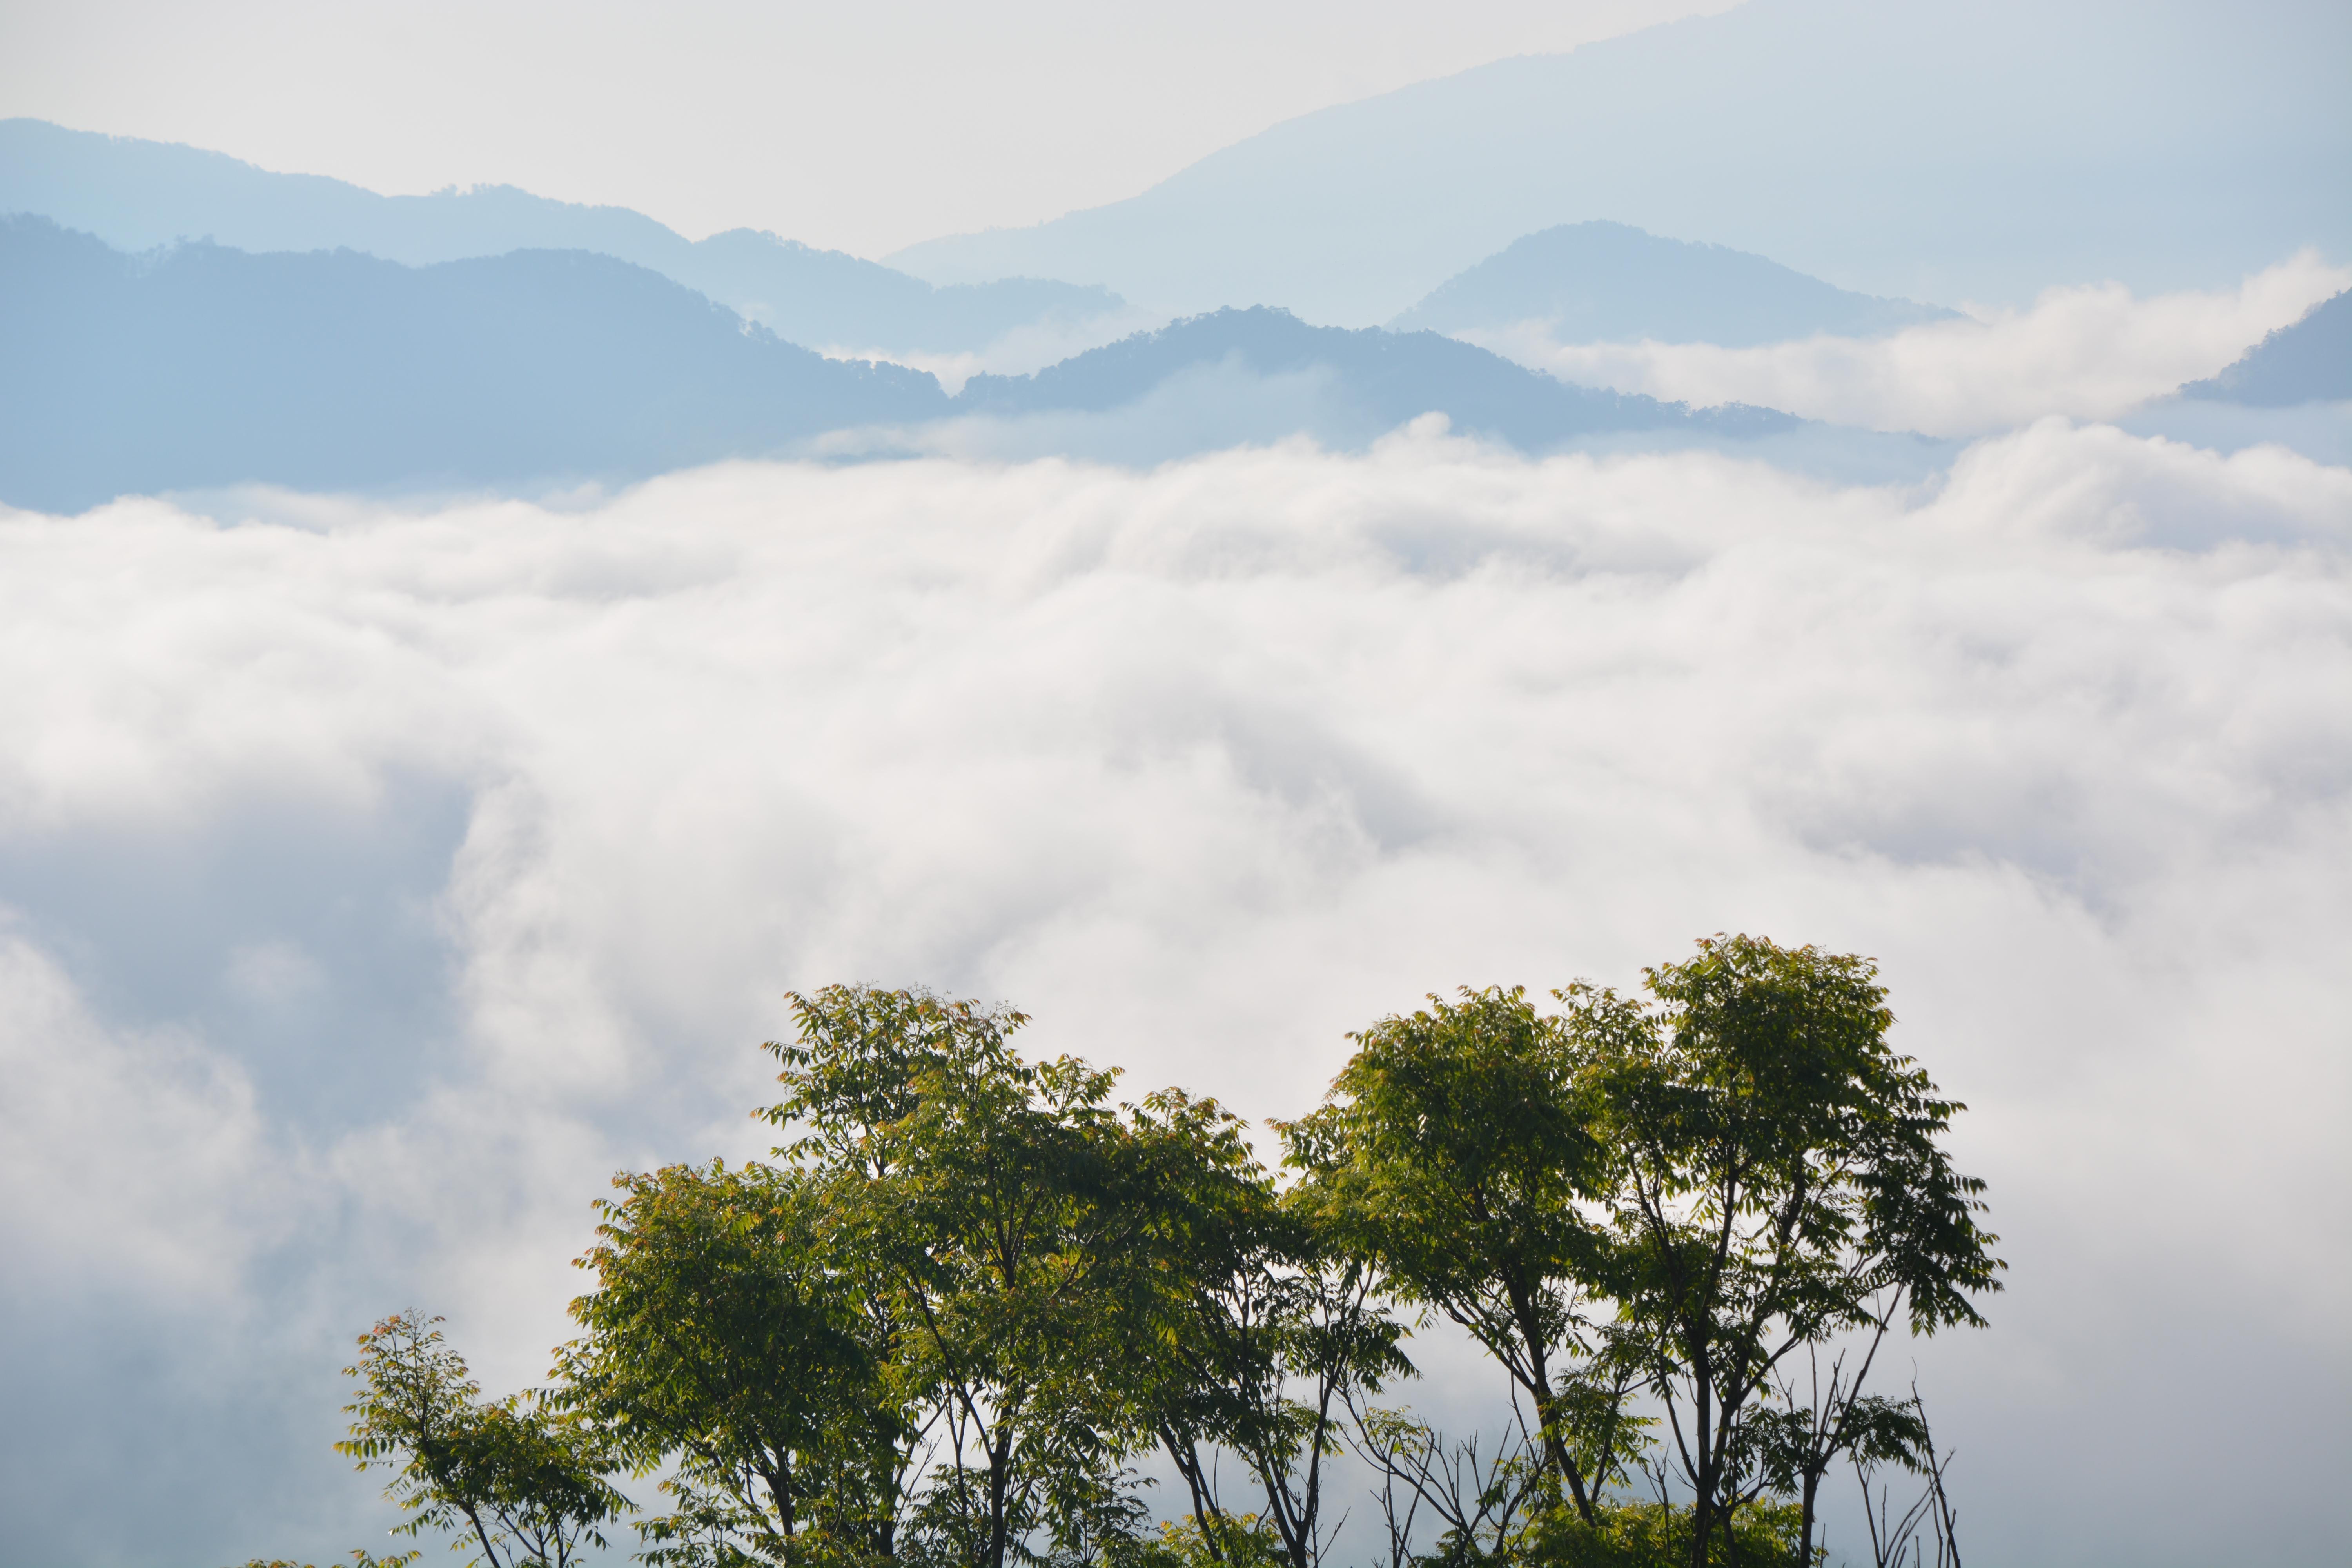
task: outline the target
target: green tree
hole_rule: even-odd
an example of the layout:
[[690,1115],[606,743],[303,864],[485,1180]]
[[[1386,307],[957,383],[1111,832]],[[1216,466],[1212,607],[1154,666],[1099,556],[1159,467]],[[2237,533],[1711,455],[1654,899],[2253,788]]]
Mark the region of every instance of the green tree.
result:
[[[1364,1412],[1358,1450],[1381,1479],[1374,1499],[1387,1531],[1388,1568],[1497,1568],[1520,1564],[1548,1568],[1687,1568],[1694,1537],[1692,1510],[1617,1497],[1599,1504],[1589,1521],[1566,1502],[1546,1471],[1539,1441],[1516,1420],[1489,1446],[1490,1433],[1451,1439],[1407,1411],[1374,1409]],[[1724,1564],[1786,1564],[1797,1540],[1797,1509],[1769,1500],[1740,1510],[1734,1545],[1718,1558]]]
[[642,1526],[654,1564],[722,1563],[730,1552],[776,1563],[871,1562],[893,1556],[909,1434],[890,1361],[887,1322],[874,1316],[832,1192],[817,1174],[716,1163],[616,1177],[622,1198],[600,1204],[599,1242],[580,1262],[595,1274],[597,1287],[571,1305],[586,1334],[559,1354],[572,1400],[608,1426],[620,1448],[641,1471],[677,1457],[677,1473],[663,1484],[679,1506]]
[[[1567,1031],[1596,1097],[1597,1131],[1609,1155],[1604,1194],[1616,1235],[1601,1277],[1618,1301],[1650,1386],[1663,1400],[1675,1464],[1692,1494],[1691,1563],[1704,1564],[1712,1531],[1731,1552],[1735,1514],[1773,1485],[1772,1429],[1759,1420],[1773,1380],[1791,1353],[1876,1323],[1874,1306],[1897,1295],[1913,1332],[1983,1321],[1970,1297],[2000,1287],[1992,1237],[1978,1226],[1982,1182],[1955,1173],[1941,1142],[1960,1104],[1942,1098],[1927,1074],[1886,1042],[1892,1016],[1870,961],[1740,936],[1703,941],[1694,960],[1643,971],[1648,1004],[1581,984],[1562,992]],[[1791,1553],[1809,1562],[1813,1521],[1808,1507]]]
[[1184,1482],[1192,1506],[1190,1521],[1162,1538],[1154,1551],[1192,1561],[1221,1563],[1262,1554],[1266,1532],[1256,1520],[1226,1510],[1217,1485],[1216,1448],[1243,1452],[1279,1441],[1282,1371],[1271,1258],[1278,1211],[1272,1182],[1242,1139],[1238,1122],[1213,1102],[1170,1091],[1148,1099],[1138,1118],[1157,1157],[1161,1220],[1154,1228],[1156,1294],[1137,1303],[1146,1321],[1129,1324],[1122,1337],[1136,1349],[1127,1383],[1133,1404]]
[[[1626,1501],[1602,1507],[1595,1522],[1588,1523],[1569,1510],[1555,1509],[1537,1520],[1517,1561],[1554,1568],[1685,1568],[1695,1557],[1727,1568],[1788,1564],[1798,1550],[1797,1510],[1793,1506],[1765,1500],[1740,1510],[1737,1521],[1698,1531],[1694,1510],[1655,1501]],[[1819,1560],[1808,1555],[1805,1563],[1813,1566]]]
[[1342,1425],[1365,1397],[1417,1371],[1398,1345],[1405,1328],[1381,1309],[1376,1271],[1366,1261],[1318,1245],[1311,1226],[1257,1283],[1274,1337],[1276,1375],[1251,1398],[1258,1417],[1234,1435],[1233,1443],[1265,1498],[1260,1524],[1271,1526],[1291,1568],[1306,1568],[1321,1560],[1328,1534],[1323,1521],[1324,1461],[1342,1452]]
[[[1281,1131],[1288,1190],[1254,1155],[1243,1123],[1213,1100],[1172,1089],[1115,1104],[1116,1075],[1071,1058],[1030,1062],[1011,1048],[1023,1015],[916,991],[837,986],[793,998],[796,1038],[779,1045],[783,1166],[678,1165],[615,1179],[572,1310],[583,1334],[558,1352],[561,1393],[488,1403],[433,1321],[394,1316],[362,1336],[349,1456],[391,1468],[407,1533],[446,1528],[488,1568],[566,1567],[626,1503],[605,1478],[670,1466],[671,1510],[638,1527],[656,1568],[1316,1568],[1329,1538],[1326,1462],[1347,1441],[1374,1473],[1391,1568],[1667,1568],[1812,1561],[1820,1483],[1842,1461],[1864,1482],[1892,1463],[1928,1478],[1926,1497],[1899,1516],[1879,1489],[1874,1550],[1889,1562],[1925,1527],[1949,1557],[1953,1510],[1921,1405],[1865,1389],[1887,1336],[1980,1322],[1974,1298],[2000,1287],[1978,1181],[1955,1173],[1942,1146],[1958,1107],[1886,1040],[1892,1019],[1869,962],[1738,936],[1703,942],[1695,960],[1646,971],[1638,998],[1578,984],[1545,1016],[1517,989],[1469,990],[1366,1028],[1323,1105]],[[1512,1394],[1507,1426],[1453,1439],[1369,1397],[1410,1374],[1397,1306],[1457,1323],[1502,1364]],[[1184,1482],[1190,1516],[1150,1532],[1130,1461],[1156,1444]],[[1623,1489],[1637,1460],[1659,1496],[1635,1503]]]
[[899,1331],[898,1363],[941,1452],[914,1511],[927,1551],[986,1568],[1045,1558],[1040,1546],[1082,1557],[1129,1536],[1142,1516],[1124,1460],[1150,1436],[1116,1372],[1133,1348],[1120,1335],[1150,1318],[1156,1286],[1146,1265],[1154,1216],[1136,1139],[1108,1099],[1117,1076],[1068,1058],[1028,1063],[1007,1042],[1024,1016],[914,992],[838,986],[794,999],[799,1038],[772,1047],[788,1096],[767,1114],[803,1135],[783,1152],[854,1175],[857,1221]]
[[[1380,1478],[1374,1498],[1388,1537],[1386,1557],[1392,1568],[1407,1563],[1456,1566],[1526,1561],[1532,1532],[1561,1510],[1561,1494],[1539,1440],[1528,1430],[1516,1399],[1513,1424],[1495,1435],[1474,1431],[1467,1437],[1451,1438],[1409,1410],[1366,1407],[1358,1412],[1351,1440],[1359,1455]],[[1426,1551],[1416,1549],[1424,1533],[1435,1536]]]
[[1611,1237],[1587,1209],[1602,1192],[1609,1167],[1572,1044],[1558,1019],[1538,1014],[1520,989],[1463,990],[1456,1003],[1432,996],[1428,1009],[1381,1020],[1352,1037],[1359,1046],[1319,1110],[1283,1128],[1290,1162],[1307,1174],[1300,1195],[1332,1237],[1382,1270],[1396,1291],[1458,1323],[1502,1365],[1536,1413],[1540,1448],[1557,1483],[1583,1520],[1593,1521],[1603,1489],[1621,1473],[1638,1427],[1625,1416],[1626,1375],[1607,1352],[1606,1313],[1595,1320],[1593,1290]]
[[1824,1376],[1822,1345],[1807,1345],[1807,1384],[1801,1392],[1793,1376],[1779,1371],[1740,1432],[1748,1450],[1735,1457],[1730,1468],[1753,1477],[1769,1491],[1799,1498],[1800,1542],[1809,1549],[1814,1532],[1821,1486],[1831,1468],[1844,1458],[1868,1472],[1891,1463],[1919,1471],[1932,1467],[1932,1449],[1919,1398],[1891,1400],[1864,1392],[1878,1354],[1901,1307],[1902,1292],[1894,1289],[1870,1306],[1870,1331],[1831,1353]]
[[348,1437],[334,1446],[363,1469],[382,1465],[396,1472],[385,1490],[410,1516],[394,1531],[414,1537],[428,1527],[471,1535],[480,1551],[468,1560],[497,1568],[526,1563],[568,1568],[585,1545],[604,1546],[596,1526],[632,1507],[605,1479],[620,1468],[598,1426],[530,1394],[486,1404],[460,1355],[446,1346],[436,1319],[405,1313],[383,1319],[359,1338],[359,1360],[344,1373],[361,1383]]
[[785,1099],[757,1114],[797,1137],[777,1154],[867,1181],[889,1175],[902,1140],[889,1135],[922,1107],[925,1078],[963,1057],[1003,1055],[1008,1036],[1030,1021],[1024,1013],[938,998],[924,990],[835,984],[810,994],[787,993],[797,1029],[792,1041],[769,1041],[763,1047],[781,1065]]
[[[1213,1102],[1166,1089],[1132,1110],[1130,1124],[1147,1175],[1139,1198],[1153,1213],[1150,1279],[1163,1286],[1154,1319],[1126,1337],[1138,1349],[1129,1375],[1150,1426],[1185,1483],[1192,1506],[1192,1540],[1210,1562],[1254,1562],[1272,1545],[1290,1568],[1309,1568],[1323,1551],[1324,1461],[1339,1451],[1341,1425],[1356,1398],[1414,1370],[1398,1347],[1403,1328],[1379,1308],[1372,1268],[1332,1244],[1311,1207],[1282,1197],[1242,1136],[1242,1124]],[[1238,1457],[1263,1501],[1239,1515],[1226,1508],[1216,1481],[1219,1450]]]

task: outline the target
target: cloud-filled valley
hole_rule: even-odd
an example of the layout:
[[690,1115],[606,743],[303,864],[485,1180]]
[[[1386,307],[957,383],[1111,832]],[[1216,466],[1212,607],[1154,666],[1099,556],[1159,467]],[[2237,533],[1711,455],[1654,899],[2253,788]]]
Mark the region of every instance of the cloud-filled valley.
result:
[[2328,263],[2309,250],[2248,277],[2234,288],[2140,296],[2115,283],[2053,288],[2027,309],[1980,307],[1979,315],[1912,325],[1878,337],[1813,332],[1766,344],[1732,346],[1717,342],[1560,341],[1557,329],[1541,319],[1460,332],[1461,336],[1560,378],[1703,405],[1744,401],[1837,424],[1966,438],[2052,414],[2080,419],[2115,419],[2228,363],[2267,332],[2294,322],[2315,306],[2352,286],[2352,267]]
[[[1353,457],[1293,442],[1138,471],[1062,461],[719,466],[565,508],[492,500],[422,509],[272,492],[1,521],[9,1079],[41,1111],[8,1122],[12,1183],[73,1168],[69,1203],[11,1217],[13,1331],[58,1338],[62,1361],[9,1367],[11,1406],[57,1416],[94,1322],[188,1348],[170,1377],[122,1394],[132,1420],[199,1413],[236,1437],[167,1469],[206,1551],[330,1550],[372,1507],[326,1455],[335,1343],[366,1315],[412,1299],[449,1312],[494,1379],[536,1378],[604,1176],[622,1165],[765,1147],[750,1121],[784,987],[857,976],[1014,999],[1040,1015],[1034,1042],[1224,1096],[1252,1117],[1303,1109],[1339,1064],[1344,1030],[1457,983],[1616,981],[1716,929],[1759,930],[1879,955],[1911,1049],[1964,1100],[1963,1164],[1988,1175],[2015,1280],[1989,1332],[1918,1352],[1969,1464],[1981,1551],[2080,1551],[2152,1484],[2185,1500],[2135,1527],[2135,1562],[2208,1562],[2256,1486],[2315,1497],[2347,1372],[2329,1324],[2347,1281],[2340,1249],[2305,1247],[2349,1173],[2332,1127],[2347,1087],[2328,958],[2352,927],[2352,475],[2269,447],[2229,457],[2054,420],[1976,445],[1927,486],[1840,489],[1712,453],[1534,461],[1422,425]],[[2172,1380],[2186,1319],[2253,1368],[2301,1367],[2254,1401]],[[32,1422],[10,1440],[11,1515],[72,1471]],[[2227,1428],[2222,1477],[2166,1435],[2183,1418]],[[131,917],[210,888],[210,924]],[[2315,1507],[2279,1539],[2322,1541]]]

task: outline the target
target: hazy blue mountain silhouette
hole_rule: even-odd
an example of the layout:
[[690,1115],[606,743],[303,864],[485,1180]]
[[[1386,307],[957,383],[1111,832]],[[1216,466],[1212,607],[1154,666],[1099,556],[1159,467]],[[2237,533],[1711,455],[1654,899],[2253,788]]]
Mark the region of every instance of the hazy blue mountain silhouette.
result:
[[386,196],[331,177],[267,172],[225,154],[177,145],[73,131],[36,120],[0,120],[0,213],[34,213],[133,253],[194,237],[250,252],[349,249],[415,266],[531,249],[583,249],[630,261],[698,290],[796,343],[910,353],[976,351],[1012,330],[1029,325],[1067,326],[1119,310],[1123,301],[1105,289],[1021,278],[940,288],[875,262],[740,228],[692,243],[653,219],[625,208],[562,203],[504,185],[415,196]]
[[1777,411],[1746,406],[1695,410],[1642,396],[1571,385],[1436,332],[1317,327],[1280,309],[1222,310],[1095,349],[1027,376],[975,375],[954,401],[958,413],[1013,416],[1064,411],[1104,412],[1134,403],[1186,372],[1200,367],[1226,367],[1261,377],[1315,374],[1325,379],[1325,395],[1355,414],[1365,428],[1386,430],[1428,412],[1444,412],[1457,429],[1496,437],[1531,451],[1595,433],[1675,429],[1740,438],[1791,430],[1804,422]]
[[690,255],[657,268],[793,342],[816,346],[908,353],[978,351],[1019,328],[1069,331],[1122,311],[1126,302],[1109,289],[1032,278],[1006,278],[981,283],[935,286],[900,271],[841,252],[820,250],[761,231],[736,228],[692,244]]
[[2273,331],[2215,377],[2187,384],[2179,389],[2180,396],[2261,407],[2283,407],[2317,401],[2352,399],[2352,290],[2344,291],[2315,307],[2296,322]]
[[2352,116],[2344,110],[2352,7],[2328,0],[1749,0],[1748,4],[1552,56],[1513,58],[1290,121],[1205,158],[1132,198],[1030,227],[938,238],[884,258],[938,283],[1028,274],[1097,282],[1170,314],[1278,300],[1316,320],[1359,325],[1387,321],[1516,237],[1562,224],[1601,217],[1737,247],[1848,288],[1917,300],[2026,300],[2052,283],[2116,279],[2141,290],[2229,282],[2305,245],[2352,255]]
[[202,242],[132,258],[40,218],[0,218],[0,500],[21,506],[72,510],[124,493],[261,481],[313,489],[504,484],[568,479],[630,479],[727,457],[769,452],[823,429],[937,416],[948,403],[932,376],[897,365],[835,362],[785,342],[667,278],[608,257],[576,251],[530,251],[414,268],[349,251],[254,255]]
[[1750,443],[1798,434],[1829,461],[1916,464],[1906,442],[1872,438],[1865,452],[1783,413],[1745,406],[1702,410],[1566,384],[1437,332],[1315,327],[1274,308],[1222,310],[1086,353],[1027,376],[976,375],[950,400],[930,375],[892,364],[824,360],[654,272],[587,251],[526,251],[414,268],[351,251],[247,253],[202,241],[131,257],[39,217],[0,218],[0,502],[74,510],[123,494],[260,482],[327,490],[538,487],[585,479],[624,481],[721,458],[834,450],[845,457],[926,449],[947,431],[982,432],[1003,453],[1052,451],[1131,462],[1295,435],[1358,447],[1424,413],[1444,413],[1454,427],[1538,451],[1616,436],[1681,444]]
[[1425,329],[1444,332],[1497,328],[1531,320],[1547,321],[1557,342],[1581,342],[1646,340],[1748,346],[1816,335],[1874,336],[1956,314],[1943,308],[1850,292],[1755,255],[1722,247],[1663,238],[1623,224],[1597,220],[1530,234],[1450,279],[1389,324],[1397,331]]

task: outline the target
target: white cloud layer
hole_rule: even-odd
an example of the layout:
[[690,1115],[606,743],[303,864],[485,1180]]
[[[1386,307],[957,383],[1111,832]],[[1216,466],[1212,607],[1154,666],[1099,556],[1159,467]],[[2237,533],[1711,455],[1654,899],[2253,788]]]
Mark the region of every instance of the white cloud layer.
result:
[[125,1037],[96,1021],[57,962],[18,935],[0,935],[0,1070],[8,1084],[8,1132],[0,1141],[0,1190],[16,1197],[0,1214],[0,1247],[10,1259],[8,1295],[64,1300],[110,1287],[209,1302],[241,1289],[252,1255],[284,1234],[293,1186],[269,1156],[248,1077],[235,1060],[168,1032]]
[[1705,405],[1745,402],[1844,425],[1970,437],[2052,415],[2104,421],[2221,370],[2268,332],[2294,321],[2313,305],[2352,285],[2352,271],[2307,250],[2226,290],[2137,297],[2120,284],[2053,288],[2028,308],[1970,307],[1967,319],[1927,324],[1877,339],[1819,337],[1744,349],[1701,343],[1560,343],[1540,321],[1459,336],[1564,380]]
[[[17,1245],[53,1261],[10,1289],[18,1342],[87,1314],[93,1289],[158,1336],[201,1319],[230,1363],[271,1372],[237,1408],[279,1436],[195,1464],[184,1495],[259,1497],[241,1517],[190,1502],[214,1555],[347,1550],[366,1491],[325,1454],[339,1337],[397,1305],[443,1309],[494,1384],[538,1373],[602,1180],[617,1165],[761,1149],[758,1104],[783,987],[860,977],[1014,999],[1039,1016],[1033,1040],[1224,1096],[1254,1117],[1303,1109],[1342,1059],[1343,1031],[1454,984],[1627,981],[1704,932],[1741,928],[1881,957],[1908,1047],[1966,1100],[1963,1163],[1986,1175],[2013,1277],[1988,1333],[1923,1349],[1924,1384],[1961,1447],[1971,1552],[2005,1563],[2210,1563],[2250,1543],[2315,1560],[2343,1452],[2347,1046],[2339,975],[2352,899],[2352,473],[2265,447],[2229,457],[2053,419],[1972,447],[1937,485],[1840,489],[1711,454],[1522,461],[1419,426],[1353,458],[1294,444],[1130,471],[1055,461],[717,467],[563,509],[501,500],[421,510],[263,494],[195,509],[131,500],[77,519],[0,515],[0,893],[18,912],[0,955],[1,1157]],[[383,1030],[333,921],[424,887],[432,948],[400,984],[446,997],[446,1019]],[[8,1438],[12,1518],[98,1509],[137,1437],[76,1404],[77,1444]],[[237,890],[205,932],[109,922],[95,886],[138,908],[188,865]],[[94,1349],[75,1377],[136,1410],[147,1392]],[[126,1562],[187,1556],[186,1519],[120,1546]],[[125,871],[100,847],[146,845]]]

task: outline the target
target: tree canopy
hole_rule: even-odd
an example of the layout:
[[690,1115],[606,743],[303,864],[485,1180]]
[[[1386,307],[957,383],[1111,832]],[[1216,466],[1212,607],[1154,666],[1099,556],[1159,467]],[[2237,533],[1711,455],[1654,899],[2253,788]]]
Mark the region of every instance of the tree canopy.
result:
[[1977,1225],[1983,1183],[1955,1173],[1940,1141],[1961,1105],[1940,1098],[1927,1073],[1886,1041],[1893,1017],[1869,962],[1742,936],[1703,941],[1694,959],[1644,971],[1645,1003],[1581,984],[1562,992],[1565,1027],[1587,1065],[1610,1157],[1605,1205],[1614,1237],[1600,1275],[1628,1328],[1625,1347],[1664,1406],[1671,1458],[1691,1491],[1697,1563],[1710,1525],[1805,1468],[1803,1545],[1810,1547],[1814,1483],[1834,1450],[1791,1458],[1785,1425],[1763,1420],[1775,1379],[1797,1351],[1879,1326],[1898,1302],[1915,1333],[1983,1321],[1970,1297],[2000,1288],[1992,1237]]

